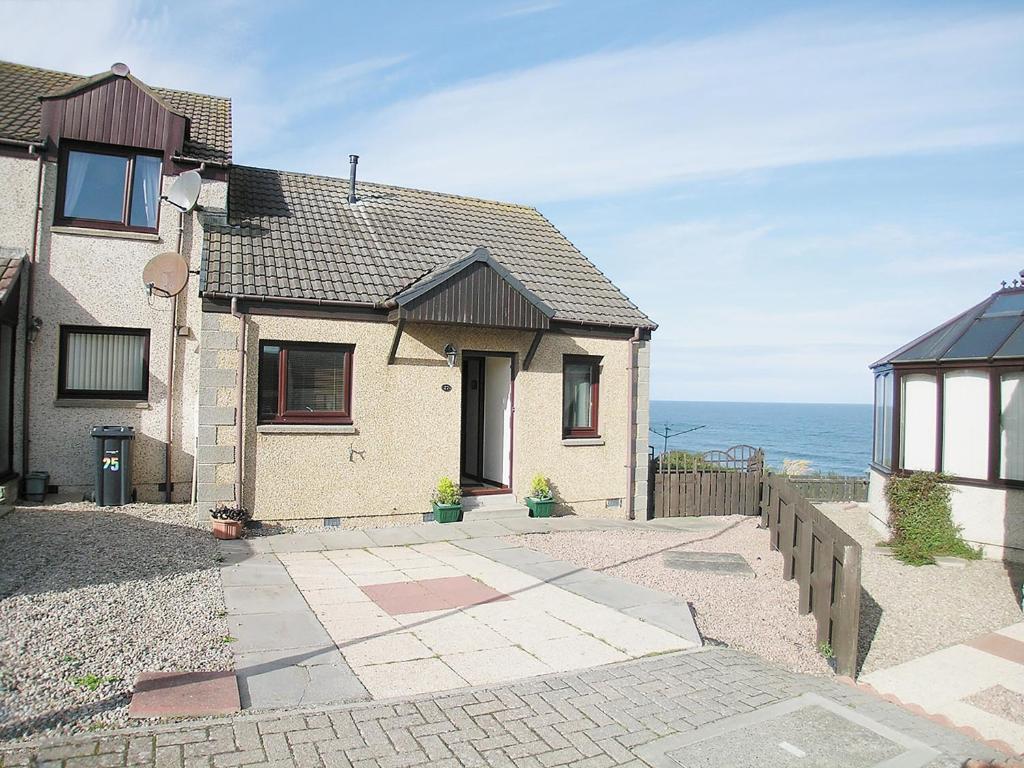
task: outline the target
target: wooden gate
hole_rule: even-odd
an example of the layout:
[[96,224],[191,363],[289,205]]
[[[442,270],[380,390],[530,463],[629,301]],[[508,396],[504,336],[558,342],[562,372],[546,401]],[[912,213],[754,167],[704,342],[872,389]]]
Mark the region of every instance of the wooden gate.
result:
[[654,518],[693,516],[744,515],[760,515],[760,499],[764,465],[763,451],[746,445],[738,445],[723,451],[717,450],[696,454],[680,451],[667,451],[650,462],[649,490],[653,498],[649,507]]

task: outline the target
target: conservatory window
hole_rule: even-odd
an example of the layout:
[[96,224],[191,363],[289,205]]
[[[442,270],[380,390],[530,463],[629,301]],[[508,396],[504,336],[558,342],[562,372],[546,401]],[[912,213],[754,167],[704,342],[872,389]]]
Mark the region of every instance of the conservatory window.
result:
[[937,388],[935,375],[913,374],[902,377],[901,414],[901,465],[904,469],[931,471],[935,469],[936,455]]
[[873,459],[876,464],[887,468],[891,466],[892,430],[892,407],[893,373],[876,374],[875,381],[874,443],[873,450]]
[[1000,441],[1001,449],[1000,478],[1010,480],[1024,480],[1024,373],[1006,373],[1001,376],[1000,386],[1001,392]]
[[958,477],[984,479],[988,477],[989,375],[981,371],[962,370],[946,373],[944,377],[943,416],[943,445],[942,468],[945,473]]

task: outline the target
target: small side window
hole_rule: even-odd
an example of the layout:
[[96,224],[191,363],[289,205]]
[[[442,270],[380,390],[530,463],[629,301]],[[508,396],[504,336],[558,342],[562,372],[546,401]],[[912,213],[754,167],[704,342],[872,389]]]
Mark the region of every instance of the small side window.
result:
[[562,431],[563,437],[599,437],[598,421],[599,401],[600,357],[564,356],[563,361],[563,416]]

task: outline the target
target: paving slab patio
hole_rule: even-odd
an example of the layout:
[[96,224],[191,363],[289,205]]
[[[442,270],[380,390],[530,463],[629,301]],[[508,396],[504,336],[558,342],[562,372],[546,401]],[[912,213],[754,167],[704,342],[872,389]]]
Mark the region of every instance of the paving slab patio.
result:
[[[277,555],[317,619],[360,681],[374,698],[508,681],[537,675],[604,664],[644,655],[698,647],[695,628],[677,634],[614,609],[619,606],[651,605],[669,600],[668,596],[560,562],[522,548],[484,535],[474,539],[313,553],[302,551]],[[563,590],[528,572],[537,565],[559,575],[574,573],[579,580]],[[478,525],[473,530],[493,532],[489,526]],[[291,633],[307,631],[292,626]],[[677,616],[674,626],[684,622]]]

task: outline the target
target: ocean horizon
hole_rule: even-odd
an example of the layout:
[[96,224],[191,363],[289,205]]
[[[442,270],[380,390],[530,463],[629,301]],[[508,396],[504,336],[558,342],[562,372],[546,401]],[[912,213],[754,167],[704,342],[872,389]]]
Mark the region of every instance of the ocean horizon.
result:
[[[650,404],[650,427],[662,433],[667,425],[672,433],[688,429],[695,430],[668,438],[668,448],[695,451],[724,450],[735,445],[744,444],[764,449],[768,466],[779,467],[788,459],[809,461],[813,472],[861,475],[867,471],[871,455],[872,425],[872,405],[835,403],[761,403],[753,402],[652,400]],[[660,453],[665,444],[664,438],[651,431],[648,442]]]

